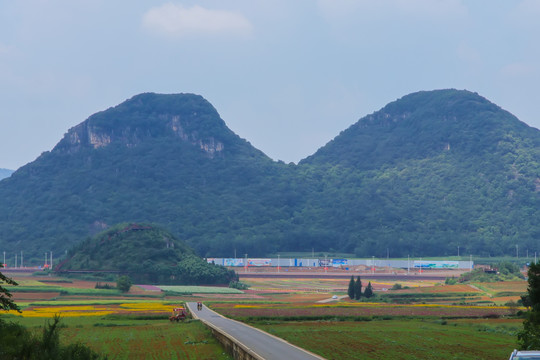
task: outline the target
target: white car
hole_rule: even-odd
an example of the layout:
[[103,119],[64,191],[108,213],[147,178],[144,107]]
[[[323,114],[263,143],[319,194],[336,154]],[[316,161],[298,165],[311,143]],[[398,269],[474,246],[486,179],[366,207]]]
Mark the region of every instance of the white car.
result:
[[535,360],[540,360],[540,351],[534,350],[536,351],[520,351],[514,350],[511,355],[509,360],[532,360],[537,359]]
[[333,299],[338,299],[338,296],[337,295],[333,295],[332,298]]

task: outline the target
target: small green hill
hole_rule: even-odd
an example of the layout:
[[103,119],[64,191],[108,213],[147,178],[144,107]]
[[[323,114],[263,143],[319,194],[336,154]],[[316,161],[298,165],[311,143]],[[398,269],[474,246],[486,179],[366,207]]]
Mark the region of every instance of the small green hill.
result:
[[236,274],[223,267],[208,263],[196,255],[192,249],[164,229],[148,224],[131,224],[123,223],[115,226],[83,242],[69,252],[67,259],[57,266],[55,270],[60,272],[81,271],[105,271],[127,273],[134,281],[148,283],[171,284],[227,284],[232,280],[236,279]]

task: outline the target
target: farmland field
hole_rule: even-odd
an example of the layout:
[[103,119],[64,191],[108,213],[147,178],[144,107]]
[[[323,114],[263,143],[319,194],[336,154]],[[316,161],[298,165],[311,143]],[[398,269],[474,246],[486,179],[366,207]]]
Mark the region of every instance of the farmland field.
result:
[[[515,346],[515,336],[511,330],[506,333],[495,331],[486,331],[484,327],[472,326],[450,322],[425,321],[421,320],[377,320],[379,321],[359,322],[312,321],[298,322],[256,323],[256,326],[270,333],[283,338],[294,344],[308,349],[328,359],[463,359],[477,360],[482,359],[506,359]],[[517,325],[512,324],[513,329],[517,329]]]
[[[139,319],[128,316],[110,316],[84,317],[63,317],[62,322],[65,326],[60,332],[62,342],[81,342],[88,345],[94,350],[107,355],[109,359],[221,359],[225,360],[232,359],[212,336],[209,330],[198,321],[190,321],[183,323],[171,323],[167,320],[162,318],[155,318]],[[21,318],[20,323],[37,329],[46,322],[44,318]]]
[[96,282],[70,279],[28,276],[15,278],[21,286],[12,287],[15,301],[23,308],[23,315],[1,313],[2,318],[16,321],[36,331],[55,314],[61,314],[64,326],[60,331],[62,342],[80,341],[113,359],[230,359],[208,330],[199,322],[170,323],[167,319],[172,309],[187,301],[201,301],[220,313],[247,322],[329,359],[505,359],[516,346],[516,333],[521,328],[522,320],[514,316],[521,309],[515,303],[526,290],[527,282],[481,283],[446,285],[440,280],[410,280],[401,282],[396,287],[396,281],[371,279],[366,274],[361,278],[365,286],[370,280],[377,296],[367,301],[353,301],[346,296],[349,279],[307,278],[296,277],[286,278],[271,277],[241,279],[251,287],[244,291],[219,287],[195,287],[134,285],[126,295],[114,289],[95,289]]
[[[251,278],[243,280],[263,296],[265,300],[235,303],[230,301],[212,302],[211,307],[220,313],[246,322],[329,359],[506,359],[517,344],[517,332],[521,329],[523,320],[514,316],[520,307],[504,305],[509,301],[516,302],[526,290],[526,281],[501,283],[444,285],[441,281],[416,281],[400,282],[400,290],[391,290],[395,281],[370,280],[377,294],[376,300],[371,302],[359,302],[350,300],[346,294],[349,279],[313,279]],[[364,287],[369,280],[368,275],[362,277]],[[331,299],[331,295],[337,295],[338,299]]]
[[512,314],[514,309],[509,307],[445,305],[419,304],[409,304],[403,305],[397,304],[360,302],[356,303],[350,302],[323,304],[304,303],[288,304],[241,304],[237,305],[231,304],[213,304],[212,308],[224,315],[240,319],[274,318],[279,319],[316,319],[334,317],[354,317],[358,318],[367,317],[418,317],[441,318],[461,318],[465,317],[484,318],[497,318]]
[[[100,353],[107,355],[109,359],[219,359],[228,360],[232,358],[215,339],[207,328],[198,321],[189,320],[179,323],[171,323],[168,319],[173,308],[181,305],[184,300],[180,297],[169,297],[133,286],[128,294],[122,294],[115,290],[94,289],[96,282],[76,280],[53,279],[44,283],[33,277],[13,277],[21,285],[10,288],[18,305],[23,309],[22,315],[12,311],[0,313],[3,320],[17,322],[36,332],[57,313],[61,316],[60,340],[65,343],[76,342],[84,343]],[[206,291],[202,287],[195,290]]]
[[177,286],[156,286],[164,291],[167,291],[184,294],[199,294],[197,293],[204,294],[243,294],[243,292],[239,290],[231,288],[226,287],[204,286],[181,286],[175,285]]

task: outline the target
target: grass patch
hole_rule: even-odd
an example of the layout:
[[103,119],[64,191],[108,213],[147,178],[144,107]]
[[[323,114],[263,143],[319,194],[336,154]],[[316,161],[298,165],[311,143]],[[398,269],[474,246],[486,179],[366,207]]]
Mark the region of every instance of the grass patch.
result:
[[39,282],[44,283],[73,283],[73,281],[66,279],[40,279]]
[[[504,330],[484,331],[481,325],[477,326],[449,326],[441,321],[410,319],[388,319],[388,321],[370,321],[361,323],[348,321],[340,322],[287,322],[266,324],[262,323],[254,323],[255,326],[282,338],[296,345],[307,349],[328,359],[371,359],[375,360],[398,359],[408,360],[425,359],[437,359],[446,360],[461,359],[466,360],[489,359],[505,359],[515,346],[516,339],[512,334]],[[329,346],[329,344],[339,344],[339,346]]]
[[157,286],[161,289],[166,292],[167,295],[190,295],[195,293],[214,294],[243,294],[243,292],[237,289],[225,287],[199,286]]
[[[204,359],[229,360],[233,359],[215,339],[205,325],[198,321],[188,321],[181,323],[170,323],[167,319],[157,318],[147,319],[132,317],[119,317],[105,316],[98,318],[82,317],[78,318],[63,318],[62,323],[67,325],[60,330],[60,341],[66,343],[80,342],[105,355],[110,359],[121,360],[149,358],[156,359]],[[46,319],[40,318],[31,318],[11,317],[8,319],[31,328],[36,331],[40,331]]]
[[11,293],[30,293],[53,292],[58,292],[62,295],[76,295],[99,296],[117,296],[122,294],[119,290],[115,289],[93,289],[75,288],[71,288],[52,286],[20,286],[8,288]]

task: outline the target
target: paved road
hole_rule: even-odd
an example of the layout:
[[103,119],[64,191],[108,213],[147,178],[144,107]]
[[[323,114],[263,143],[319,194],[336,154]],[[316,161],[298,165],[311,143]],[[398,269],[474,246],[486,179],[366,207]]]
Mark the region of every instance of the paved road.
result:
[[194,301],[187,304],[194,318],[200,318],[202,321],[207,322],[222,330],[231,336],[265,360],[324,360],[324,358],[310,353],[270,334],[247,325],[224,317],[204,306],[201,311],[197,311],[197,305]]

